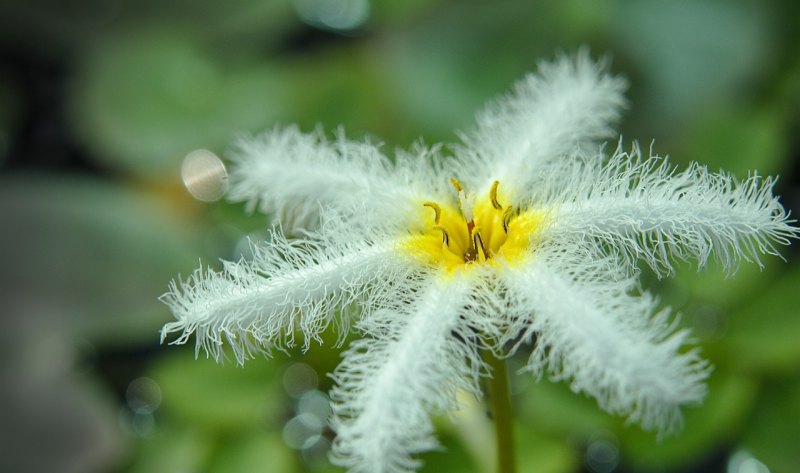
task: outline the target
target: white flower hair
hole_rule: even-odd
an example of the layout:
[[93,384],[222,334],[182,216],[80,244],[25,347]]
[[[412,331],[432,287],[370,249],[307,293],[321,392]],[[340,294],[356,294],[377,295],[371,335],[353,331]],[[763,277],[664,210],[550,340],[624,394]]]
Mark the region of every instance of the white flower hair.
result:
[[[533,344],[526,370],[537,376],[547,374],[594,398],[603,409],[663,433],[680,425],[680,407],[703,400],[709,367],[695,349],[685,349],[689,333],[679,328],[669,310],[638,285],[638,262],[643,261],[660,276],[670,274],[676,261],[694,260],[702,268],[712,258],[731,272],[743,261],[761,264],[761,255],[774,255],[800,233],[773,193],[774,179],[754,175],[743,181],[695,164],[680,172],[665,159],[621,143],[609,154],[598,140],[614,137],[612,127],[624,105],[625,81],[609,73],[606,61],[594,62],[585,52],[544,64],[478,115],[477,125],[447,157],[440,147],[411,149],[389,160],[373,142],[351,142],[340,132],[331,140],[320,131],[306,134],[291,126],[240,140],[233,151],[230,198],[277,218],[282,226],[273,229],[270,242],[255,246],[253,259],[223,263],[222,271],[200,268],[185,281],[173,282],[164,298],[176,319],[164,326],[161,338],[181,345],[194,336],[197,350],[221,360],[227,346],[238,362],[298,343],[306,347],[332,325],[343,338],[352,326],[364,336],[351,344],[333,375],[333,461],[356,473],[402,473],[418,469],[417,454],[437,447],[430,415],[457,409],[456,393],[462,389],[481,397],[479,380],[492,372],[480,355],[485,349],[504,357]],[[284,229],[303,237],[287,239]]]

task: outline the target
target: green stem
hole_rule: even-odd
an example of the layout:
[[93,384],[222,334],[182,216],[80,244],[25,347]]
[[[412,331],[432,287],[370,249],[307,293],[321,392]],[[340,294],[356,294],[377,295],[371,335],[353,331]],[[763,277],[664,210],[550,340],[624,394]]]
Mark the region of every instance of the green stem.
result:
[[492,369],[492,376],[489,381],[489,393],[490,411],[495,425],[497,452],[497,473],[516,473],[513,433],[513,423],[511,401],[509,386],[507,366],[505,361],[498,358],[490,351],[486,351],[484,359]]

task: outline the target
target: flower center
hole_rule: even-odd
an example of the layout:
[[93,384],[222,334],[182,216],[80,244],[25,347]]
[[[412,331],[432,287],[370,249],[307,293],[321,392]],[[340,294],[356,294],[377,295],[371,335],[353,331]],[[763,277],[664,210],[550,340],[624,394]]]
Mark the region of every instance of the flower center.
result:
[[450,179],[457,194],[458,207],[434,202],[423,202],[423,206],[428,209],[422,233],[413,235],[408,241],[407,249],[431,264],[442,264],[449,270],[472,267],[476,264],[493,264],[500,259],[510,262],[516,261],[529,254],[531,239],[541,225],[543,218],[543,213],[530,211],[522,212],[510,205],[503,205],[498,195],[499,181],[494,182],[488,195],[475,199],[470,198],[458,180]]

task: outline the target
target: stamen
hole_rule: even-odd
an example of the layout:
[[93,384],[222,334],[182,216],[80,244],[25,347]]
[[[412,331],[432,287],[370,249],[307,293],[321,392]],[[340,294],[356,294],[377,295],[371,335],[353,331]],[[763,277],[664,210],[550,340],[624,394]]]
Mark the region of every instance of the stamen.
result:
[[502,207],[498,201],[497,197],[497,193],[499,184],[499,180],[495,180],[492,185],[490,192],[490,196],[491,202],[493,206],[496,210],[500,210],[503,208]]
[[450,181],[451,183],[456,190],[459,193],[463,191],[463,187],[459,181],[455,178],[454,177],[450,179]]
[[483,253],[484,259],[489,259],[490,257],[485,247],[481,236],[478,230],[474,232],[473,239],[473,245],[476,250],[476,254],[478,249]]
[[443,244],[449,247],[449,236],[447,232],[443,227],[439,225],[435,225],[433,228],[434,230],[438,230],[442,232],[443,238]]
[[503,228],[505,233],[508,234],[508,228],[511,217],[512,210],[513,206],[509,205],[505,210],[503,213]]
[[441,215],[441,207],[437,204],[433,202],[425,202],[424,201],[423,206],[428,207],[434,210],[435,214],[434,221],[434,223],[438,225],[440,221]]

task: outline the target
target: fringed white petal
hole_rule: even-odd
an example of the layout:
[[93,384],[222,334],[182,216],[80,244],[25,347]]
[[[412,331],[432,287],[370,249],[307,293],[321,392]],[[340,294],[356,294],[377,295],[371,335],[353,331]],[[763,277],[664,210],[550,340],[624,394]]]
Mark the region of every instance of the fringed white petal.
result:
[[231,201],[245,201],[251,211],[257,207],[261,212],[275,215],[285,229],[316,229],[319,224],[319,208],[333,209],[355,222],[364,221],[374,225],[402,219],[424,199],[431,172],[431,161],[436,160],[437,149],[425,149],[420,146],[414,149],[414,159],[399,159],[395,165],[381,153],[378,146],[367,141],[357,142],[346,140],[341,130],[333,140],[328,140],[320,130],[306,135],[293,126],[283,129],[276,129],[254,138],[243,138],[239,140],[231,156],[230,190],[228,196]]
[[177,320],[165,325],[162,330],[162,343],[172,332],[180,333],[172,344],[184,344],[194,333],[197,352],[202,350],[218,361],[224,357],[224,340],[230,346],[238,363],[278,347],[294,346],[296,330],[303,334],[305,349],[332,323],[337,324],[342,338],[346,334],[349,322],[346,312],[336,317],[338,311],[347,311],[352,304],[365,313],[382,306],[394,291],[402,291],[416,268],[396,250],[396,242],[388,240],[376,243],[343,239],[339,242],[312,240],[289,240],[277,232],[270,243],[263,246],[254,246],[255,257],[251,261],[225,262],[221,272],[200,268],[185,281],[174,281],[162,299],[172,310]]
[[333,375],[337,384],[331,393],[334,404],[334,428],[337,433],[332,456],[334,462],[354,473],[406,473],[415,471],[421,463],[413,455],[436,448],[438,443],[434,437],[430,414],[451,411],[457,407],[456,392],[462,388],[478,395],[478,376],[485,370],[473,332],[464,318],[464,308],[472,288],[471,279],[460,274],[446,280],[435,275],[416,291],[407,294],[394,310],[379,311],[359,324],[371,336],[354,342]]
[[672,261],[696,258],[701,268],[713,257],[724,267],[733,272],[741,260],[754,261],[761,266],[760,255],[766,254],[778,255],[777,245],[787,245],[800,234],[773,192],[775,180],[754,175],[740,182],[726,173],[711,174],[704,166],[693,164],[683,172],[678,172],[664,159],[657,157],[642,159],[640,149],[636,145],[629,154],[618,148],[607,163],[594,159],[587,159],[571,167],[564,166],[559,184],[550,188],[552,193],[543,200],[554,202],[555,212],[548,234],[549,239],[594,239],[599,246],[608,244],[626,258],[631,268],[640,257],[658,272],[672,270]]
[[607,72],[607,61],[594,62],[585,50],[573,57],[562,57],[551,63],[540,63],[538,74],[530,74],[517,83],[510,94],[491,104],[477,117],[477,130],[462,137],[466,146],[458,151],[463,169],[460,175],[466,183],[481,192],[497,178],[511,192],[520,192],[529,188],[531,182],[545,172],[549,163],[564,159],[578,148],[584,148],[594,140],[612,136],[614,131],[611,125],[618,119],[625,102],[623,94],[627,84],[624,79],[612,76]]
[[[456,393],[462,389],[480,396],[478,379],[489,372],[479,351],[533,341],[528,370],[568,381],[574,391],[592,395],[604,409],[664,434],[681,424],[680,407],[703,400],[709,368],[695,350],[685,348],[688,336],[649,294],[639,292],[636,261],[642,259],[662,275],[678,260],[696,259],[701,267],[714,257],[731,271],[742,261],[773,253],[800,233],[773,193],[774,179],[754,176],[742,181],[694,165],[679,173],[658,157],[643,159],[637,146],[628,154],[618,148],[610,159],[597,152],[596,140],[610,136],[624,102],[625,80],[610,75],[605,61],[593,62],[585,52],[540,65],[538,74],[528,76],[478,116],[476,130],[464,136],[454,159],[442,162],[438,148],[417,147],[389,161],[373,143],[347,141],[341,133],[329,140],[319,131],[305,135],[295,127],[274,130],[259,137],[242,139],[232,155],[230,199],[275,216],[285,230],[304,238],[291,241],[277,231],[268,245],[256,248],[253,261],[225,262],[223,272],[199,269],[186,281],[173,282],[164,299],[177,319],[162,328],[162,340],[177,332],[175,343],[186,343],[194,334],[197,349],[219,360],[228,344],[238,362],[270,350],[293,345],[299,332],[305,348],[332,324],[345,336],[353,307],[366,338],[354,341],[334,374],[333,461],[355,473],[411,473],[421,465],[415,455],[438,446],[430,416],[457,408]],[[475,200],[489,194],[494,209],[504,202],[503,227],[521,210],[542,224],[529,236],[530,255],[499,251],[491,261],[440,273],[432,265],[415,260],[407,246],[409,233],[430,232],[430,209],[423,209],[424,201],[455,204],[449,177],[461,178],[466,192],[458,200],[462,213],[469,214]],[[489,190],[495,180],[501,182],[493,195]]]
[[533,340],[535,345],[527,368],[538,376],[548,370],[555,379],[568,381],[572,389],[595,397],[602,408],[614,414],[629,415],[629,421],[639,423],[645,428],[667,433],[678,427],[681,421],[680,406],[700,402],[706,394],[705,380],[710,369],[695,350],[686,351],[682,349],[687,340],[688,332],[677,329],[667,310],[657,311],[657,302],[647,293],[636,295],[636,280],[618,272],[618,262],[609,257],[599,257],[579,248],[565,246],[558,249],[544,247],[534,255],[525,267],[504,269],[503,278],[515,303],[509,314],[511,319],[525,335],[522,340]]

